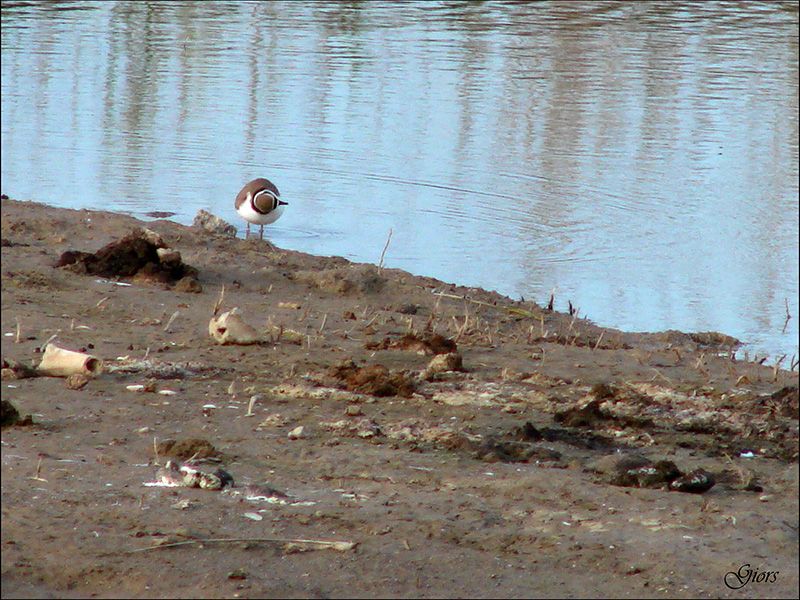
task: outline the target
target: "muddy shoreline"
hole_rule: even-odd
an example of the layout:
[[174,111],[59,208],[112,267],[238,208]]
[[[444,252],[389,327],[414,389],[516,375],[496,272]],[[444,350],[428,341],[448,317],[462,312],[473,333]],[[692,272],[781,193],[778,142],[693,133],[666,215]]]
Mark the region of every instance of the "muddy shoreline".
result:
[[[495,597],[499,596],[796,597],[798,590],[798,373],[742,361],[733,339],[721,334],[668,332],[640,334],[601,328],[583,319],[489,292],[334,257],[314,257],[259,241],[220,236],[165,220],[141,221],[125,215],[6,200],[2,202],[2,317],[3,397],[33,422],[2,428],[2,584],[4,597]],[[151,230],[196,273],[196,281],[174,286],[155,271],[116,281],[87,273],[87,267],[54,266],[67,250],[94,253],[139,228]],[[61,377],[21,377],[14,364],[37,367],[46,341],[101,357],[104,372],[73,385]],[[221,489],[151,486],[166,461],[194,459],[197,468],[224,469],[236,482]],[[208,332],[223,285],[226,291],[217,316],[236,307],[258,334],[256,343],[219,345]],[[708,489],[682,489],[677,475],[652,475],[669,462],[683,476],[706,473]],[[753,576],[736,590],[736,582],[745,563]]]

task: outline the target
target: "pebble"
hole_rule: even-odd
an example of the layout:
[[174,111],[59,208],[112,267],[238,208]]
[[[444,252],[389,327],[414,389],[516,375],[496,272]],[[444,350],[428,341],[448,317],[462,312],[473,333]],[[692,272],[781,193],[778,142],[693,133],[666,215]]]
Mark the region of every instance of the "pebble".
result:
[[69,389],[75,390],[83,388],[88,382],[89,378],[82,374],[73,374],[68,376],[66,382]]

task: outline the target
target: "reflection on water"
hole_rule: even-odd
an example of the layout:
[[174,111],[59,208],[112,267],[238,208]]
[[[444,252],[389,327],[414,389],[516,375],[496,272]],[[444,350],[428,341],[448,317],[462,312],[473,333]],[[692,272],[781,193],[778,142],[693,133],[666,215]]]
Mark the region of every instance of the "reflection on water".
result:
[[[560,308],[569,300],[597,323],[634,330],[718,330],[754,343],[750,351],[796,354],[798,345],[798,16],[796,3],[430,2],[397,5],[390,3],[58,2],[2,3],[2,192],[58,205],[130,211],[173,210],[187,224],[201,207],[240,225],[232,200],[245,181],[261,175],[274,180],[291,207],[269,233],[276,244],[316,254],[340,254],[358,261],[377,262],[391,228],[393,234],[385,265],[545,302],[554,287]],[[787,303],[793,318],[782,334]]]

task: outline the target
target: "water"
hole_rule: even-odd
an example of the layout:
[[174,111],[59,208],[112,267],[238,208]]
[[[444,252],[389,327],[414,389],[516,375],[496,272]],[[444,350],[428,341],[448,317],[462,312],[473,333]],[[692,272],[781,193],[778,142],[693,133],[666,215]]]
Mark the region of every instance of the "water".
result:
[[391,230],[384,265],[546,303],[554,289],[557,309],[571,303],[597,324],[636,331],[720,331],[748,342],[748,354],[777,358],[798,353],[798,3],[664,2],[435,2],[405,3],[359,2],[2,2],[2,191],[11,196],[75,208],[101,208],[141,215],[152,210],[170,210],[187,225],[201,207],[241,226],[232,202],[243,183],[259,175],[273,179],[290,205],[281,220],[265,229],[280,247],[377,263]]

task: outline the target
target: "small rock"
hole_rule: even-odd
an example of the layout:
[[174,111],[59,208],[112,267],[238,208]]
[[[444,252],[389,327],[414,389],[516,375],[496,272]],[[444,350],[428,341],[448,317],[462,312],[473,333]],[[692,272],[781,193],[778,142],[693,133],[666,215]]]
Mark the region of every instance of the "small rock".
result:
[[169,248],[163,247],[159,247],[156,251],[157,255],[162,263],[166,263],[181,264],[181,256],[180,251]]
[[452,371],[458,371],[463,370],[463,360],[461,355],[456,352],[436,355],[430,362],[427,368],[435,372]]
[[287,419],[278,413],[272,413],[263,420],[257,427],[281,427],[287,425]]
[[288,434],[288,439],[299,439],[305,437],[304,432],[304,426],[299,426],[291,430]]
[[463,360],[461,355],[455,351],[443,354],[438,354],[433,357],[426,368],[420,374],[420,379],[425,380],[431,380],[436,374],[451,371],[463,371]]
[[408,304],[400,306],[396,309],[399,313],[407,315],[414,315],[418,313],[420,307],[414,304]]
[[[247,579],[248,575],[247,571],[243,569],[237,569],[227,574],[228,579],[243,580]],[[249,516],[254,513],[247,513],[246,517]]]
[[68,376],[66,381],[68,389],[77,390],[83,388],[89,382],[89,378],[85,375],[81,374],[73,374]]
[[196,277],[191,276],[187,276],[180,279],[173,288],[173,291],[185,293],[202,293],[202,286],[199,282]]
[[236,227],[230,224],[218,217],[204,210],[200,210],[195,217],[193,221],[193,226],[218,235],[229,237],[236,237],[237,231]]

